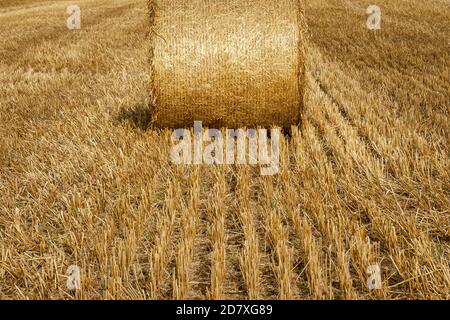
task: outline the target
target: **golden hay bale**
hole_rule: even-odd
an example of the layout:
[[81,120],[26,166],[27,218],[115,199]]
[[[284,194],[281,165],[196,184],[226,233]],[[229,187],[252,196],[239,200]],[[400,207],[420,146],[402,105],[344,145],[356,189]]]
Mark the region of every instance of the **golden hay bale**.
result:
[[273,125],[288,127],[299,123],[303,109],[304,75],[304,33],[306,28],[299,0],[150,0],[149,6],[152,28],[150,58],[151,56],[151,89],[153,98],[152,115],[154,125],[158,127],[179,127],[192,126],[194,121],[203,121],[204,125],[211,127],[269,127]]

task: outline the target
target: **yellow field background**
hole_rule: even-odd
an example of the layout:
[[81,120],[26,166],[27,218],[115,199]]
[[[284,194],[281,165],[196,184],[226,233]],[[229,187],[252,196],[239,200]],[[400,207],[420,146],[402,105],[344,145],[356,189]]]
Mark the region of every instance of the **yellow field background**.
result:
[[[0,298],[59,299],[364,299],[450,299],[450,162],[449,131],[450,81],[449,36],[450,7],[448,0],[374,0],[382,8],[382,30],[367,30],[367,0],[305,0],[306,15],[310,28],[307,68],[306,114],[302,126],[283,138],[280,175],[261,177],[257,166],[175,166],[170,163],[171,131],[149,129],[148,88],[148,23],[145,0],[75,0],[81,8],[81,30],[66,29],[66,8],[75,1],[1,0],[0,11]],[[81,268],[81,290],[71,291],[66,288],[66,269],[72,264]],[[366,268],[379,264],[382,274],[382,289],[368,290]]]

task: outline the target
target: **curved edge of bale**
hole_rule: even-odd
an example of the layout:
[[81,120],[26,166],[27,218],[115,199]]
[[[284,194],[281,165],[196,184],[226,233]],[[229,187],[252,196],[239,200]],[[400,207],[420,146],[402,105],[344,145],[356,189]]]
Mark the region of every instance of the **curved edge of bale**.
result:
[[150,121],[150,127],[154,128],[153,126],[157,117],[155,113],[155,108],[157,101],[155,86],[155,80],[154,76],[155,70],[154,60],[155,42],[155,30],[154,30],[156,14],[156,4],[154,0],[148,0],[147,5],[148,11],[149,27],[150,29],[149,34],[149,40],[150,44],[148,50],[148,58],[150,77],[148,85],[150,91],[149,94],[150,99],[149,106],[151,118]]
[[298,117],[296,126],[302,127],[304,122],[305,112],[305,98],[307,86],[306,83],[306,67],[307,51],[308,27],[303,0],[297,0],[298,10],[297,8],[298,16],[299,29],[298,52],[298,87],[300,100],[299,105]]

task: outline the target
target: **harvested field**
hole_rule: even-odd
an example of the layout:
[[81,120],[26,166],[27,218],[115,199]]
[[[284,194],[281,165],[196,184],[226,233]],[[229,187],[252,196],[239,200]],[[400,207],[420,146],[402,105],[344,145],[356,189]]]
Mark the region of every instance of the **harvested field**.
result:
[[[0,2],[0,220],[0,299],[427,299],[450,299],[450,112],[449,5],[447,0],[376,0],[382,11],[382,30],[367,30],[366,0],[305,0],[305,13],[310,29],[307,51],[305,117],[301,128],[293,128],[290,136],[282,136],[279,175],[261,176],[257,165],[175,166],[170,160],[172,130],[151,130],[149,122],[148,22],[146,0],[78,0],[82,17],[81,30],[66,29],[66,9],[73,1],[8,0]],[[66,287],[67,269],[74,264],[81,270],[81,290],[71,291]],[[382,285],[373,291],[367,285],[369,266],[380,266]]]

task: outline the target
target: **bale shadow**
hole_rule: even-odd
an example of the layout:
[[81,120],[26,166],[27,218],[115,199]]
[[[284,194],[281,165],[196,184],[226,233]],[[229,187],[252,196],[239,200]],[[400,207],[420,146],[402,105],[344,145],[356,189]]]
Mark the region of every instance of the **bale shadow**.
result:
[[142,102],[130,107],[122,107],[117,114],[116,119],[119,123],[125,124],[129,124],[132,128],[140,129],[145,131],[152,128],[152,114],[150,105],[146,102]]
[[[132,106],[125,106],[121,107],[115,118],[118,124],[129,124],[132,128],[139,129],[145,131],[152,129],[156,129],[153,126],[152,110],[151,106],[147,101],[143,101]],[[292,127],[285,127],[280,129],[283,136],[289,141],[292,137]],[[271,138],[271,132],[272,131],[268,130],[268,138]],[[300,130],[304,127],[302,122],[299,126]],[[219,128],[225,128],[227,127],[219,126]],[[186,128],[192,128],[192,126],[188,127]],[[211,126],[212,129],[215,126]]]

